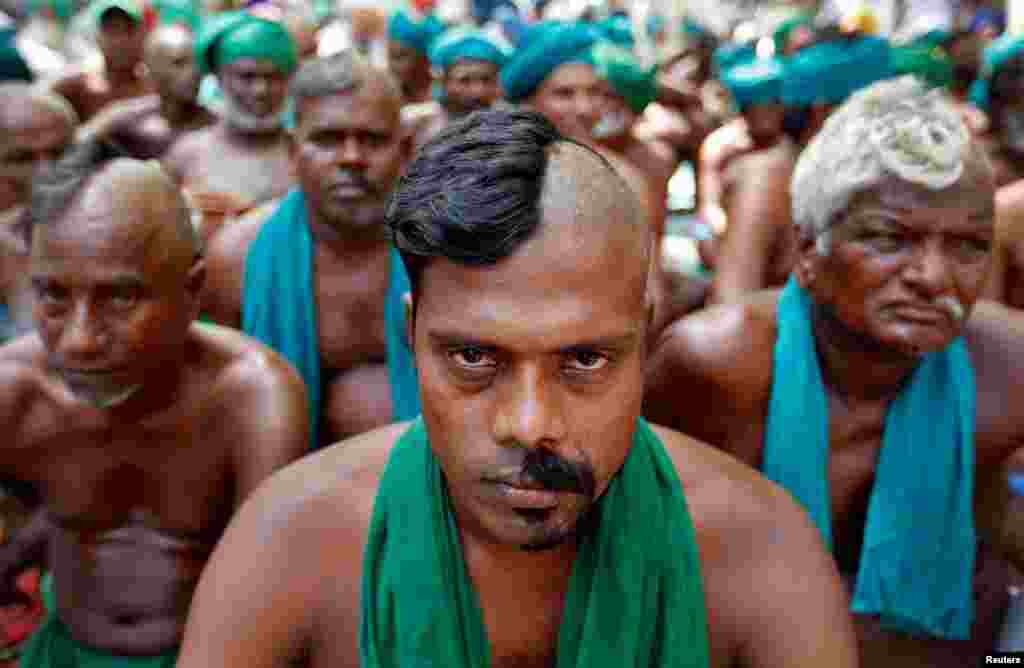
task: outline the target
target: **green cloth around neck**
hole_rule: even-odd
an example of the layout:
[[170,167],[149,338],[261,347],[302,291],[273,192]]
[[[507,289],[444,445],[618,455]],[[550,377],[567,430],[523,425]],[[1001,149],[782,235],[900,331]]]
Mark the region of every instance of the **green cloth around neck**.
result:
[[[704,598],[694,531],[681,486],[670,458],[652,429],[640,419],[626,461],[595,508],[596,530],[580,538],[558,636],[557,668],[645,667],[704,668],[710,664]],[[477,595],[466,570],[459,533],[439,465],[431,449],[423,422],[417,420],[396,443],[381,479],[365,547],[361,595],[360,655],[363,668],[430,666],[449,668],[488,668],[491,664],[490,649]]]
[[[967,640],[973,618],[973,579],[976,542],[973,515],[975,400],[974,374],[964,339],[957,338],[942,351],[926,354],[889,408],[870,498],[852,608],[854,613],[878,615],[885,627],[914,635]],[[788,490],[808,511],[831,549],[831,512],[828,475],[829,445],[828,404],[811,323],[811,297],[790,277],[778,304],[778,335],[774,350],[774,373],[767,419],[762,468],[765,475]]]
[[309,407],[310,450],[318,449],[321,408],[321,375],[317,317],[314,292],[314,252],[303,193],[298,187],[289,192],[271,216],[262,226],[249,247],[245,262],[243,282],[242,331],[260,341],[280,354],[292,364],[305,382]]

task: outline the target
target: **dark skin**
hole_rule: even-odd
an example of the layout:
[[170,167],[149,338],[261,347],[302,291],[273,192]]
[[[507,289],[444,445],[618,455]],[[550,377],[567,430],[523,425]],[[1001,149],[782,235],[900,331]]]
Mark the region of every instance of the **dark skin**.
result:
[[88,132],[104,137],[121,148],[127,155],[140,159],[160,159],[184,133],[208,126],[216,120],[213,114],[196,102],[199,85],[199,77],[192,53],[193,36],[190,30],[181,23],[157,27],[149,36],[146,44],[145,63],[156,88],[156,95],[120,102],[109,107],[91,121]]
[[114,9],[106,12],[101,21],[97,41],[104,58],[105,66],[102,72],[82,71],[74,72],[53,81],[49,88],[67,99],[78,114],[80,122],[86,122],[109,105],[118,101],[154,93],[153,85],[142,67],[143,49],[146,33],[144,26],[122,11]]
[[[186,134],[168,150],[165,164],[184,189],[191,194],[196,205],[203,213],[203,236],[210,240],[225,220],[236,217],[263,202],[283,195],[293,184],[286,131],[281,127],[267,130],[253,131],[239,127],[225,117],[212,125]],[[280,112],[285,102],[288,76],[267,59],[242,58],[222,65],[216,73],[226,96],[231,96],[242,111],[256,117],[266,117]]]
[[[552,506],[543,521],[529,524],[515,512],[516,499],[504,497],[482,477],[522,462],[526,453],[542,445],[574,462],[586,461],[594,472],[596,497],[625,459],[640,406],[645,335],[652,308],[645,284],[651,258],[648,239],[637,233],[635,201],[625,185],[577,147],[552,148],[539,234],[498,265],[472,269],[440,258],[426,267],[410,327],[421,380],[424,420],[453,501],[468,572],[480,602],[494,666],[551,666],[575,547],[573,538],[545,551],[527,552],[519,546],[563,535],[590,501],[571,492],[544,492]],[[357,666],[362,554],[380,475],[392,446],[408,425],[391,425],[320,452],[276,478],[238,514],[206,571],[191,614],[179,666]],[[696,527],[709,621],[712,666],[814,666],[823,655],[835,666],[855,666],[852,632],[836,576],[805,518],[784,494],[735,460],[670,430],[656,428],[678,469]],[[231,573],[231,563],[244,551],[251,557],[243,574]]]
[[[386,202],[412,144],[400,125],[398,92],[384,82],[373,80],[383,76],[381,72],[367,71],[365,81],[355,91],[304,100],[300,106],[299,125],[293,136],[290,152],[297,178],[306,196],[315,248],[314,267],[320,354],[324,380],[324,444],[391,422],[390,388],[387,379],[384,307],[389,272],[388,243],[383,224]],[[209,256],[211,278],[203,295],[204,309],[215,322],[238,328],[241,323],[245,259],[250,245],[266,218],[253,217],[224,228],[211,244]]]
[[403,121],[414,134],[415,147],[419,147],[437,134],[453,120],[478,109],[490,108],[501,96],[499,77],[500,69],[497,64],[487,61],[472,59],[459,59],[445,70],[440,82],[445,94],[444,103],[430,102],[407,106],[403,111]]
[[401,86],[404,104],[414,104],[429,101],[431,79],[430,64],[427,56],[419,51],[414,47],[396,40],[389,40],[387,46],[387,53],[388,67],[394,78]]
[[[16,331],[29,329],[31,319],[31,299],[27,277],[28,249],[20,225],[20,215],[27,198],[32,175],[59,157],[70,144],[74,133],[74,127],[66,116],[43,103],[26,92],[4,99],[0,115],[0,202],[0,282],[0,302],[7,305]],[[6,336],[0,331],[0,341]]]
[[[121,160],[100,171],[63,216],[33,231],[31,268],[38,331],[0,347],[0,424],[9,436],[0,458],[2,473],[34,484],[41,491],[51,527],[44,532],[57,595],[57,614],[77,642],[123,655],[153,655],[177,646],[198,576],[234,509],[269,474],[304,453],[307,436],[304,389],[293,370],[274,353],[235,332],[195,323],[204,270],[187,231],[187,212],[171,181],[155,168]],[[3,566],[17,564],[17,554],[7,554]]]
[[[855,573],[869,494],[883,434],[886,410],[922,352],[939,349],[961,332],[966,338],[977,382],[975,518],[979,534],[1003,558],[1019,567],[1024,564],[1019,518],[1011,516],[1005,476],[1024,438],[1024,423],[1014,406],[1024,321],[998,305],[982,303],[972,312],[990,265],[994,189],[990,174],[969,165],[961,182],[939,193],[894,180],[852,198],[846,222],[836,222],[831,255],[819,256],[811,239],[801,239],[795,275],[818,303],[832,306],[815,314],[813,323],[829,405],[830,482],[834,552],[844,573]],[[758,292],[681,320],[667,330],[648,364],[645,415],[726,450],[752,466],[759,468],[772,379],[778,293]],[[964,666],[995,646],[1009,577],[1005,562],[981,551],[975,581],[976,619],[971,641],[923,641],[881,630],[873,618],[856,617],[864,666]],[[970,315],[965,324],[954,321],[947,312],[925,304],[943,294],[956,298]]]

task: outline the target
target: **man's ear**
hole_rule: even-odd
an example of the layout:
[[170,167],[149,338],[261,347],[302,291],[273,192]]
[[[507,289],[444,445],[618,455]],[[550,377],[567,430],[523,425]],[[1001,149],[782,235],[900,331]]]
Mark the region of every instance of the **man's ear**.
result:
[[413,344],[414,340],[414,315],[415,311],[413,307],[412,292],[404,292],[402,296],[405,318],[405,328],[406,344],[415,355],[415,349]]

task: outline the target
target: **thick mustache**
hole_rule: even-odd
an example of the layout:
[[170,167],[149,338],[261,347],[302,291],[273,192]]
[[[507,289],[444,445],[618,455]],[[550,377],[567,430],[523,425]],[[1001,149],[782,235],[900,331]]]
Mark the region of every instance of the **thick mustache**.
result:
[[566,491],[580,494],[592,499],[596,487],[596,483],[593,471],[589,465],[573,463],[544,448],[538,448],[528,451],[524,458],[523,465],[523,475],[532,479],[551,491]]

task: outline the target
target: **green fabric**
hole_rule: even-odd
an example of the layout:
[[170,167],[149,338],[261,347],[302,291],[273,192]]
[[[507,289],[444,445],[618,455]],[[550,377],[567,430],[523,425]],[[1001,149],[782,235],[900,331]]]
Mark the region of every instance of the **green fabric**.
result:
[[194,52],[197,65],[203,76],[220,66],[244,58],[250,58],[268,60],[286,74],[291,74],[298,65],[298,56],[294,42],[285,27],[279,23],[249,14],[243,11],[221,13],[204,21],[195,39]]
[[777,58],[765,58],[734,66],[724,71],[721,76],[721,83],[730,93],[738,108],[743,110],[756,105],[780,103],[785,72],[782,60]]
[[[557,663],[558,668],[615,666],[702,668],[710,664],[704,601],[694,529],[675,468],[653,430],[640,419],[626,461],[595,508],[597,529],[581,537],[568,587],[558,640]],[[418,421],[397,441],[380,482],[365,549],[361,593],[360,655],[362,668],[433,666],[449,668],[488,668],[492,660],[477,595],[466,571],[460,539],[441,469],[433,454],[422,421]]]
[[978,77],[972,84],[969,91],[969,99],[975,106],[986,111],[990,110],[991,100],[990,88],[994,77],[1007,62],[1024,51],[1024,37],[1005,35],[994,41],[985,49],[982,61],[982,67]]
[[28,65],[17,48],[15,42],[16,34],[15,30],[0,29],[0,82],[7,81],[22,81],[29,82],[33,81],[34,77]]
[[144,7],[142,3],[134,0],[96,0],[91,4],[89,9],[97,26],[104,15],[110,10],[115,9],[121,10],[132,18],[135,22],[141,22],[144,17]]
[[712,56],[713,63],[717,72],[721,73],[735,66],[754,61],[757,57],[755,44],[751,43],[744,43],[740,44],[727,44],[717,47]]
[[176,664],[178,649],[169,650],[158,655],[141,657],[118,655],[84,646],[73,639],[67,627],[57,618],[52,573],[48,572],[42,576],[41,592],[48,614],[42,625],[24,642],[18,664],[20,668],[137,668],[173,668]]
[[628,49],[632,49],[635,44],[632,22],[628,17],[621,15],[613,15],[595,23],[594,26],[600,33],[603,38],[618,46]]
[[591,25],[579,22],[569,23],[548,22],[531,27],[525,35],[518,49],[502,71],[501,80],[507,99],[516,104],[530,97],[540,85],[557,67],[570,62],[586,62],[589,58],[590,49],[600,37],[600,33]]
[[153,5],[157,12],[159,21],[163,24],[181,23],[195,30],[200,25],[200,7],[196,0],[153,0]]
[[785,21],[778,26],[773,33],[772,37],[775,45],[775,51],[778,55],[784,53],[785,49],[788,45],[790,36],[795,29],[805,26],[813,29],[814,21],[814,15],[809,13],[800,13],[795,16]]
[[783,84],[783,101],[788,106],[808,106],[818,103],[838,105],[854,92],[875,82],[892,76],[891,48],[886,40],[872,36],[861,36],[819,43],[800,50],[786,60],[786,74]]
[[624,99],[629,107],[636,113],[642,113],[649,103],[654,100],[657,92],[656,67],[643,68],[638,60],[630,51],[606,41],[600,41],[591,48],[590,58],[598,77],[608,82],[614,91]]
[[[925,355],[905,386],[889,407],[869,503],[860,561],[851,609],[856,613],[878,615],[886,627],[906,633],[967,640],[973,618],[973,579],[976,544],[973,513],[975,398],[974,374],[964,340],[959,337],[943,350]],[[831,514],[828,478],[829,444],[828,405],[811,324],[811,297],[791,277],[778,303],[778,334],[774,349],[774,370],[763,451],[763,473],[788,490],[807,510],[831,548]]]
[[404,302],[404,295],[411,292],[411,286],[405,267],[398,250],[392,247],[390,254],[389,280],[385,303],[385,317],[387,360],[393,417],[394,421],[407,421],[420,415],[420,405],[418,383],[413,354],[406,336],[406,310]]
[[419,15],[414,9],[406,6],[399,6],[390,14],[387,26],[388,38],[411,47],[424,56],[428,55],[431,46],[446,30],[445,24],[434,14]]
[[73,8],[71,0],[31,0],[29,4],[29,12],[31,16],[39,13],[45,8],[49,8],[59,23],[66,26],[70,22],[73,12]]
[[478,29],[472,28],[453,28],[436,40],[429,50],[429,58],[432,65],[446,70],[459,60],[465,59],[489,62],[503,67],[508,60],[512,51],[510,45]]
[[292,364],[305,382],[309,406],[310,450],[319,448],[319,430],[321,411],[321,375],[317,317],[314,293],[314,247],[308,224],[304,196],[298,187],[288,193],[274,212],[262,226],[250,246],[246,257],[243,280],[242,331],[269,346]]
[[904,45],[892,48],[892,61],[893,73],[897,75],[914,75],[931,87],[949,87],[954,81],[954,63],[948,54],[941,47],[925,47],[913,45]]

